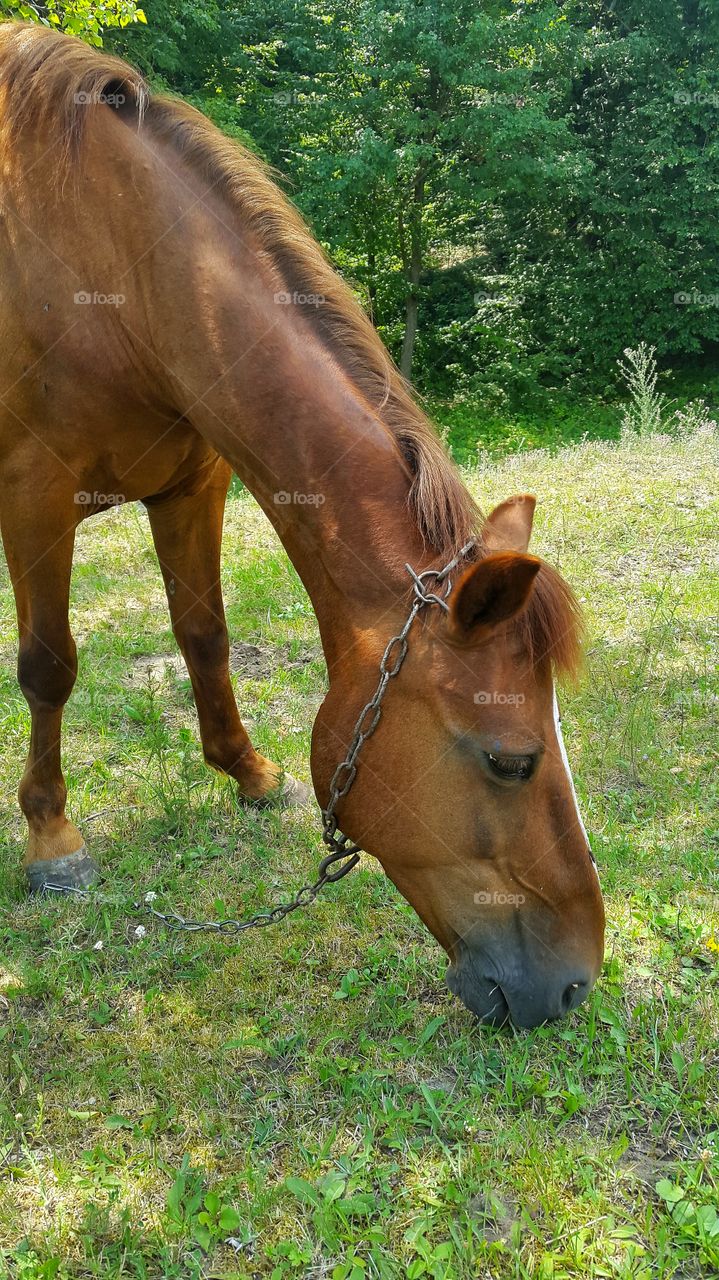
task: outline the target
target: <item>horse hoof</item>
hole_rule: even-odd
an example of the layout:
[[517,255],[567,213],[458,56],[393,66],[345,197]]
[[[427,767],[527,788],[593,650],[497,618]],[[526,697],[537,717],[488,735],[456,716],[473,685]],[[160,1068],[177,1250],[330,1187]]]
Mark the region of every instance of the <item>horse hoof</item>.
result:
[[30,863],[26,868],[27,879],[31,893],[40,893],[55,886],[62,889],[85,889],[90,887],[99,876],[99,869],[88,853],[87,847],[83,845],[80,849],[73,853],[60,858],[41,860]]
[[311,803],[314,799],[313,791],[305,784],[290,774],[284,774],[278,793],[279,802],[286,807],[300,807]]
[[288,773],[284,773],[275,787],[259,797],[253,798],[240,796],[244,804],[260,809],[272,807],[279,807],[283,808],[303,806],[312,802],[314,798],[312,790],[303,783]]

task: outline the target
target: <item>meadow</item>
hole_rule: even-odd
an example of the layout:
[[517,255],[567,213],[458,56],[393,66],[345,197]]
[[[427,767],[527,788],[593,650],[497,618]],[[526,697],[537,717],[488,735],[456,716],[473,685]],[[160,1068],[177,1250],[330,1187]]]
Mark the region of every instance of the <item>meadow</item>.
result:
[[[597,439],[473,462],[464,475],[485,508],[519,490],[539,495],[533,548],[560,567],[584,602],[588,631],[585,674],[562,694],[565,736],[606,897],[608,930],[604,972],[589,1001],[567,1020],[529,1033],[480,1027],[443,986],[443,954],[371,859],[306,911],[235,941],[171,932],[127,904],[153,890],[157,902],[200,917],[238,916],[276,903],[313,878],[320,851],[318,811],[258,811],[239,805],[231,784],[203,767],[189,682],[175,649],[143,509],[117,509],[84,524],[78,536],[71,615],[81,673],[64,721],[69,805],[106,877],[106,903],[27,898],[20,866],[24,830],[15,798],[30,720],[15,678],[15,614],[4,560],[0,568],[0,921],[0,1275],[26,1280],[272,1277],[596,1280],[686,1280],[719,1276],[719,682],[717,678],[719,435],[708,425],[670,434]],[[238,483],[228,506],[223,574],[238,699],[257,746],[307,781],[311,724],[326,682],[317,629],[306,595],[267,521]]]

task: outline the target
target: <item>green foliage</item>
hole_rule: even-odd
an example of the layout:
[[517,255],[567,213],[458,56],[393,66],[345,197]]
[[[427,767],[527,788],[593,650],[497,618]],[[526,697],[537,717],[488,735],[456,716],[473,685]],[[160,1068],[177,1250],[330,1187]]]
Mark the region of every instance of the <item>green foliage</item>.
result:
[[153,80],[157,87],[188,95],[213,91],[217,72],[234,40],[226,5],[220,0],[151,0],[143,6],[148,21],[145,26],[113,32],[108,42],[115,53],[128,58]]
[[198,1244],[203,1253],[208,1253],[220,1240],[236,1233],[241,1227],[241,1216],[214,1191],[205,1191],[202,1174],[191,1169],[189,1159],[186,1155],[167,1195],[165,1221],[165,1230],[169,1236],[188,1236]]
[[687,1171],[686,1180],[678,1184],[664,1177],[656,1183],[655,1190],[670,1217],[675,1234],[680,1242],[694,1247],[704,1263],[719,1268],[719,1197],[710,1170],[711,1153],[707,1150],[697,1165]]
[[534,339],[569,356],[573,363],[599,374],[640,336],[662,356],[696,351],[719,338],[719,296],[715,295],[719,232],[715,214],[719,152],[716,141],[719,101],[716,49],[719,36],[719,12],[713,3],[664,0],[646,7],[627,0],[608,6],[579,1],[566,6],[568,39],[561,68],[543,56],[537,67],[537,81],[550,96],[550,109],[567,121],[574,164],[569,179],[558,185],[551,205],[530,209],[499,192],[502,242]]
[[624,358],[620,363],[620,371],[626,384],[629,395],[629,404],[623,415],[622,426],[623,432],[654,433],[661,431],[664,424],[664,414],[667,402],[665,395],[657,390],[658,377],[655,359],[655,349],[647,347],[645,343],[640,343],[636,349],[625,349]]
[[103,45],[103,31],[110,29],[122,29],[136,23],[147,24],[146,12],[133,0],[48,0],[41,4],[27,3],[23,0],[0,0],[0,17],[33,21],[78,36],[91,45],[99,46]]

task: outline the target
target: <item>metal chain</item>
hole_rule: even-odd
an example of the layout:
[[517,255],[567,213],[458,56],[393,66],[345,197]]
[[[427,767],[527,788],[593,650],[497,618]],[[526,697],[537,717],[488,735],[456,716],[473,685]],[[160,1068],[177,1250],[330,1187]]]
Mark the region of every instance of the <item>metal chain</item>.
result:
[[[227,919],[216,921],[187,919],[175,910],[162,911],[154,906],[157,894],[148,891],[143,901],[126,904],[134,912],[160,921],[173,930],[187,932],[211,932],[224,937],[235,936],[249,929],[266,927],[282,920],[297,909],[311,905],[325,886],[340,880],[356,866],[360,858],[361,848],[338,830],[336,811],[339,801],[347,795],[357,776],[357,758],[364,744],[376,730],[382,714],[382,704],[390,681],[399,674],[408,652],[408,635],[415,620],[424,607],[435,605],[448,612],[447,602],[452,586],[450,575],[474,547],[476,540],[472,538],[442,570],[426,570],[419,574],[408,564],[404,565],[413,582],[413,600],[408,616],[400,632],[390,639],[380,662],[380,677],[373,695],[363,708],[357,720],[346,756],[337,767],[331,780],[328,804],[322,811],[322,839],[329,852],[320,862],[317,880],[301,888],[293,898],[243,920]],[[42,887],[44,892],[75,896],[104,905],[122,905],[107,897],[95,895],[90,891],[47,881]],[[427,589],[431,580],[435,590]]]
[[[354,782],[357,772],[357,758],[362,747],[378,726],[382,712],[382,705],[390,680],[398,675],[408,653],[408,634],[418,614],[426,605],[436,605],[446,612],[450,611],[446,602],[452,588],[451,574],[476,544],[472,538],[442,570],[427,570],[419,574],[407,563],[405,567],[413,582],[413,601],[406,621],[400,632],[390,639],[380,662],[380,677],[373,695],[360,712],[346,756],[337,767],[331,780],[328,804],[322,812],[323,841],[330,850],[344,853],[358,862],[360,847],[349,843],[349,838],[339,833],[335,811],[339,800],[346,796]],[[427,589],[430,579],[434,580],[434,592]],[[443,595],[436,593],[443,586]]]

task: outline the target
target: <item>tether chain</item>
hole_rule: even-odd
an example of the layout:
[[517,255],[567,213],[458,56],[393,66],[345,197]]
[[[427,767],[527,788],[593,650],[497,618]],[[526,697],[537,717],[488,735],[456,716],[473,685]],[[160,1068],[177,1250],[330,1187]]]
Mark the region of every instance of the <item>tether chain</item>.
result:
[[[357,758],[362,747],[378,726],[382,712],[382,703],[390,680],[398,675],[408,653],[408,634],[418,614],[426,605],[436,605],[448,613],[447,599],[453,585],[449,576],[475,544],[474,538],[441,570],[427,570],[419,574],[407,563],[405,567],[413,582],[414,597],[408,617],[401,631],[389,640],[380,663],[380,676],[375,692],[360,713],[346,757],[337,767],[330,783],[330,794],[327,806],[322,812],[323,842],[332,850],[354,859],[352,866],[359,860],[360,847],[349,843],[349,838],[337,833],[336,805],[348,794],[357,774]],[[443,596],[427,590],[424,584],[433,579],[436,588],[444,586]]]
[[[476,544],[472,538],[442,570],[426,570],[419,574],[408,564],[404,565],[413,582],[413,601],[406,621],[400,632],[389,640],[380,663],[380,677],[374,694],[361,711],[345,758],[337,767],[331,780],[328,804],[322,812],[322,841],[330,851],[320,862],[317,880],[300,888],[294,898],[243,920],[225,919],[218,921],[191,920],[172,910],[164,912],[154,906],[156,895],[153,891],[146,894],[143,902],[128,903],[134,913],[151,916],[178,932],[211,932],[225,937],[237,935],[249,929],[266,927],[278,922],[296,910],[310,905],[327,884],[338,882],[359,863],[361,848],[340,832],[335,812],[338,802],[347,795],[357,776],[357,758],[364,744],[377,728],[382,714],[382,705],[390,680],[398,675],[407,655],[409,632],[419,613],[427,606],[435,605],[448,612],[447,602],[452,586],[450,575]],[[90,891],[47,882],[42,887],[45,892],[75,896],[104,905],[123,905],[110,898],[94,894]],[[428,589],[431,579],[435,590]]]

